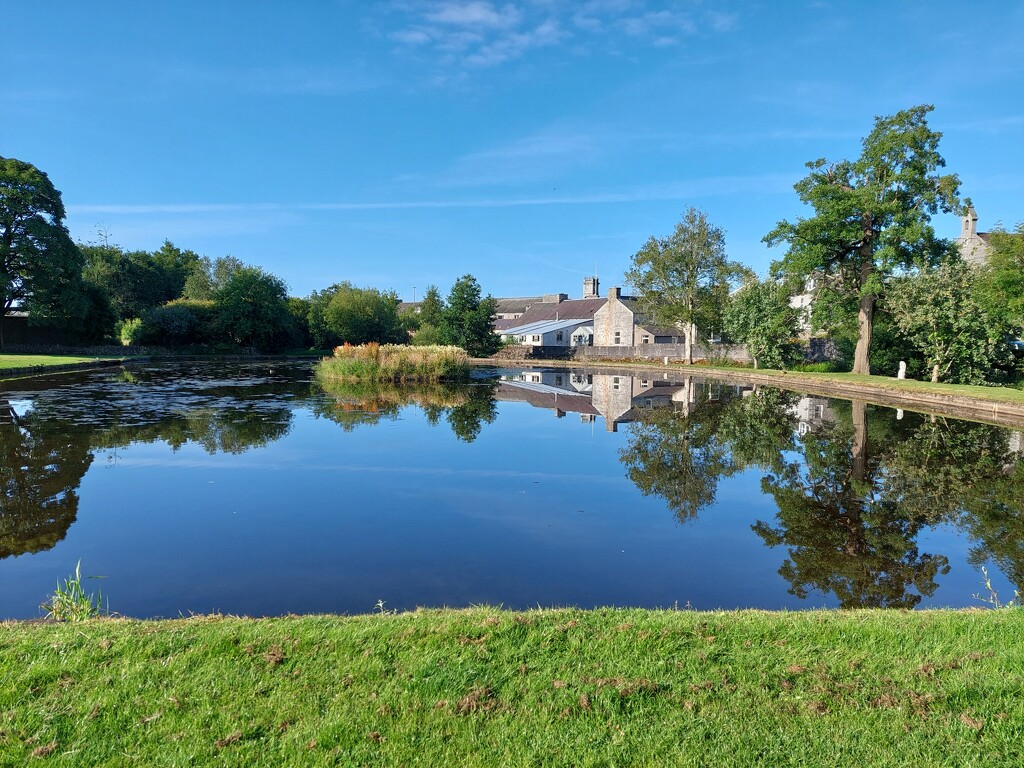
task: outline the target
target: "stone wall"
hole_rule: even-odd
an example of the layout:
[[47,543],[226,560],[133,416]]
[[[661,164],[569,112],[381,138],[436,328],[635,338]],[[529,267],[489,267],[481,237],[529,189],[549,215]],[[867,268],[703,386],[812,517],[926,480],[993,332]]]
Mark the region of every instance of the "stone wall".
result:
[[[646,359],[663,360],[666,356],[671,361],[678,361],[686,359],[686,344],[653,344],[581,347],[574,349],[572,359]],[[738,362],[749,362],[750,358],[744,345],[708,345],[697,344],[694,349],[694,360],[706,360],[710,362],[717,360],[726,360]]]

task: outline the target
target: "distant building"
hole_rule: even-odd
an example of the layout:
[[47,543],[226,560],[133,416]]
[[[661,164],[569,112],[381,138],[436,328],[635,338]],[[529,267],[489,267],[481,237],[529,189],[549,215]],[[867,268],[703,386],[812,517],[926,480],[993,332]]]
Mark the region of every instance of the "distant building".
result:
[[984,265],[987,261],[989,249],[989,232],[977,232],[978,217],[972,205],[962,219],[962,232],[955,242],[963,259],[970,264],[977,266]]
[[[608,301],[595,295],[598,289],[597,277],[589,277],[584,280],[583,299],[571,300],[564,293],[545,295],[527,306],[520,312],[521,305],[515,305],[516,299],[499,299],[499,308],[494,325],[495,332],[500,334],[503,339],[515,341],[522,345],[552,347],[587,346],[594,344],[594,315]],[[513,317],[502,317],[511,313]]]
[[642,314],[634,298],[621,295],[620,288],[614,287],[609,290],[607,302],[595,313],[594,324],[595,331],[594,346],[634,346],[653,343],[666,344],[685,343],[685,335],[683,329],[673,328],[664,328],[651,324]]

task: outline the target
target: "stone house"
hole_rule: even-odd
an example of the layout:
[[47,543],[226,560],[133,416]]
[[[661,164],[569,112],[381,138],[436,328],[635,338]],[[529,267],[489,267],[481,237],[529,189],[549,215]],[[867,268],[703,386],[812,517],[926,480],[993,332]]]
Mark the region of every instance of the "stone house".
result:
[[986,263],[989,249],[988,243],[989,232],[977,232],[977,215],[972,205],[962,219],[962,228],[960,237],[955,240],[963,259],[972,265],[979,266]]
[[609,290],[607,302],[594,314],[594,345],[603,347],[622,346],[638,346],[644,344],[670,344],[685,343],[685,333],[680,329],[659,327],[652,324],[641,313],[634,298],[622,296],[620,288],[614,287]]

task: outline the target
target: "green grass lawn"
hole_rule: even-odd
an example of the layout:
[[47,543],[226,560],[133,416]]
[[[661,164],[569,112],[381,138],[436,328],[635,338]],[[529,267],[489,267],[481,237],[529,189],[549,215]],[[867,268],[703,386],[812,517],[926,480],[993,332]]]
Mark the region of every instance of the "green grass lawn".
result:
[[0,624],[0,764],[149,765],[697,766],[1020,766],[1024,755],[1024,610],[805,612],[798,613],[611,610],[542,610],[520,613],[478,607],[467,611],[425,611],[407,614],[253,620],[207,617],[157,622],[94,620],[73,624]]
[[6,354],[0,354],[0,370],[34,367],[60,366],[81,363],[94,362],[99,359],[110,359],[104,358],[48,355]]

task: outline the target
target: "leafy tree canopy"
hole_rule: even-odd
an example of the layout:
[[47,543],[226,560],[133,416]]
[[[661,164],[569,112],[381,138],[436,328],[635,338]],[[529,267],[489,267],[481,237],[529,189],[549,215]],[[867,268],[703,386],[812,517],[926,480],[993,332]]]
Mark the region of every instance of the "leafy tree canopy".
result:
[[31,315],[73,322],[85,315],[86,305],[81,289],[82,254],[72,241],[64,224],[65,212],[60,193],[50,181],[47,175],[29,163],[10,158],[0,157],[0,346],[2,346],[2,323],[7,311],[16,306],[26,307]]
[[811,173],[794,186],[801,201],[814,209],[814,216],[794,222],[782,221],[764,239],[771,246],[786,242],[790,248],[781,262],[785,272],[799,278],[818,273],[837,290],[858,298],[858,340],[854,358],[854,373],[871,373],[869,360],[875,303],[883,291],[885,282],[897,270],[934,265],[951,251],[949,242],[936,238],[929,219],[938,211],[951,212],[958,208],[959,179],[955,174],[939,175],[946,163],[937,150],[941,134],[929,129],[926,117],[933,107],[924,105],[904,110],[892,116],[876,118],[873,130],[863,141],[860,158],[832,163],[822,158],[806,164]]
[[741,265],[726,258],[724,232],[711,224],[704,212],[691,207],[676,226],[671,235],[663,238],[652,237],[632,258],[632,264],[626,275],[626,281],[635,289],[642,312],[659,326],[682,328],[686,333],[688,360],[692,363],[696,328],[707,331],[721,327],[721,316],[731,286],[747,272]]
[[263,350],[279,349],[287,339],[292,328],[290,315],[287,305],[287,291],[284,282],[279,278],[259,268],[246,266],[236,269],[216,295],[215,304],[220,327],[234,343]]
[[497,301],[489,295],[482,298],[479,284],[473,275],[465,274],[454,283],[441,314],[441,334],[445,343],[459,346],[472,356],[483,357],[493,354],[501,347],[500,337],[493,332],[492,320],[497,308]]
[[745,344],[756,368],[763,366],[781,368],[792,361],[794,354],[793,340],[797,333],[797,312],[789,303],[789,292],[783,284],[770,280],[763,282],[753,279],[729,299],[723,317],[725,331],[731,339]]
[[944,263],[934,270],[926,270],[917,275],[898,279],[886,299],[886,305],[899,328],[923,354],[932,372],[932,381],[946,380],[955,383],[983,383],[997,363],[1007,361],[1009,356],[1005,342],[1009,329],[998,315],[993,318],[975,299],[975,285],[979,277],[974,268],[962,261],[956,260]]

